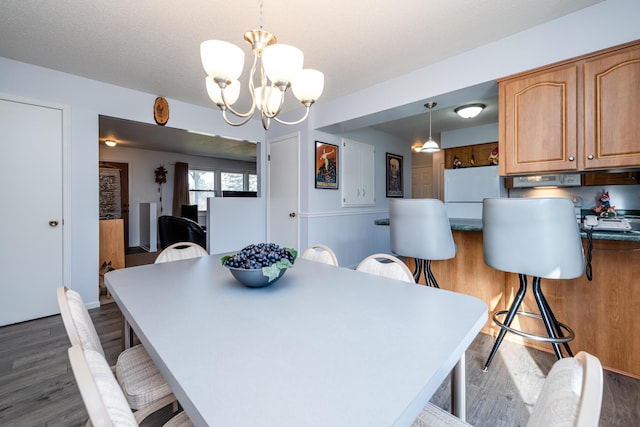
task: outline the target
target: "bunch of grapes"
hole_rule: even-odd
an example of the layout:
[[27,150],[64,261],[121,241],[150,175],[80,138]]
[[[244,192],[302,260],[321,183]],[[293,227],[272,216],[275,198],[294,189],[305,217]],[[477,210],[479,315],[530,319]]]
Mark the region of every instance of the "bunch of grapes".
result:
[[289,249],[285,248],[273,243],[261,243],[257,244],[252,244],[244,248],[233,256],[226,258],[223,262],[224,266],[245,269],[260,269],[264,267],[268,267],[280,261],[287,261],[293,264],[296,255]]

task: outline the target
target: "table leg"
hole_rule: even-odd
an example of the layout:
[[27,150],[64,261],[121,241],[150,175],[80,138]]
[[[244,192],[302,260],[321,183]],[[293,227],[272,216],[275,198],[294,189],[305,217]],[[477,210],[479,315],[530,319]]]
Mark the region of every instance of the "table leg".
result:
[[123,350],[125,350],[131,347],[132,345],[132,340],[133,338],[130,325],[129,326],[128,322],[124,316],[122,316],[122,323],[123,329],[122,333],[123,341]]
[[452,372],[451,381],[451,403],[452,413],[463,421],[466,421],[466,387],[465,383],[466,379],[465,366],[465,354],[463,354],[461,358],[455,366]]

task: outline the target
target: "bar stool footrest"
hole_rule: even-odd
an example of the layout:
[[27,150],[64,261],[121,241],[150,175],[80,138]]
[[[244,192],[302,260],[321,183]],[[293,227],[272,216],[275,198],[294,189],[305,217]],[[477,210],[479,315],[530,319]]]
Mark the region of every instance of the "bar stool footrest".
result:
[[[507,314],[508,310],[502,310],[494,313],[493,320],[499,327],[507,331],[526,338],[537,341],[553,343],[567,343],[575,338],[575,334],[573,330],[565,324],[557,321],[558,326],[567,332],[567,336],[554,338],[553,337],[536,335],[519,330],[513,328],[504,324],[503,322],[499,320],[498,316],[503,316]],[[535,318],[542,320],[542,316],[536,313],[517,311],[515,315],[520,315],[528,317]]]

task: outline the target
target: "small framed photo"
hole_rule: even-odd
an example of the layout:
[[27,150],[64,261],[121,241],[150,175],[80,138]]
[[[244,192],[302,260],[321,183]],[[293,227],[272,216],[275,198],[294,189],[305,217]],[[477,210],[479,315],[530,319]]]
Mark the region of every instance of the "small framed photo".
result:
[[326,189],[338,189],[339,163],[339,147],[336,145],[315,141],[315,166],[314,170],[315,175],[314,179],[315,183],[315,188]]
[[403,184],[403,158],[402,156],[389,153],[386,153],[386,197],[404,197]]

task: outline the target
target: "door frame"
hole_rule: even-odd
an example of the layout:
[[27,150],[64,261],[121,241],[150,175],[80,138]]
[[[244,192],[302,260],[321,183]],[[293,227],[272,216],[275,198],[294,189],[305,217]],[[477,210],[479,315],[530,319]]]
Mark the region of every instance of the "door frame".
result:
[[71,157],[70,153],[71,145],[71,106],[67,104],[62,104],[0,92],[0,99],[15,102],[59,110],[62,112],[62,133],[61,137],[62,161],[61,177],[62,181],[62,244],[63,252],[62,256],[63,262],[62,268],[63,284],[67,286],[71,286],[70,278],[71,268],[71,211],[71,194],[71,165],[70,161]]

